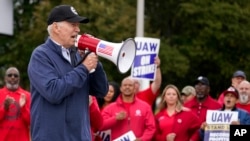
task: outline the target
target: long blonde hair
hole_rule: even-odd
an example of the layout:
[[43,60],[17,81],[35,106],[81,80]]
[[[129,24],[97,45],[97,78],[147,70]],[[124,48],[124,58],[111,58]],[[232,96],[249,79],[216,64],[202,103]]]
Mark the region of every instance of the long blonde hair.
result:
[[183,110],[183,106],[181,98],[181,96],[180,92],[176,86],[172,84],[170,84],[166,86],[163,91],[161,95],[161,110],[167,108],[167,104],[164,97],[165,97],[165,94],[167,90],[171,88],[175,90],[177,94],[178,98],[176,105],[176,111],[179,112],[182,110]]

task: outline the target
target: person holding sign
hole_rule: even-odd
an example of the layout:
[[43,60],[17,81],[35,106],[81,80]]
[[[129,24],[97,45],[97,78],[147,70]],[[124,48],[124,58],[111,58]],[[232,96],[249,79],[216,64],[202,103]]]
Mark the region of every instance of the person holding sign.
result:
[[[122,136],[127,133],[131,133],[131,130],[134,135],[135,135],[136,139],[136,141],[151,141],[156,129],[155,128],[155,122],[153,113],[150,106],[148,104],[141,100],[136,97],[135,96],[135,83],[134,79],[130,77],[127,77],[123,79],[120,87],[121,93],[116,102],[110,104],[105,108],[103,109],[102,114],[104,121],[103,125],[101,130],[106,130],[110,129],[111,131],[111,140],[114,140],[121,137]],[[129,135],[128,137],[123,137],[127,140],[130,140]]]
[[185,106],[189,108],[198,116],[202,123],[203,122],[206,120],[206,116],[207,110],[217,110],[221,108],[223,106],[216,101],[216,100],[211,97],[209,93],[210,93],[210,84],[208,78],[203,76],[199,76],[195,81],[195,85],[194,87],[196,92],[196,96],[192,99],[184,104]]
[[143,90],[139,90],[140,86],[139,80],[135,79],[135,87],[136,93],[135,91],[137,98],[138,98],[144,101],[150,105],[150,106],[154,106],[153,105],[159,93],[159,91],[162,81],[162,75],[160,67],[160,60],[158,56],[156,56],[154,62],[156,66],[156,76],[154,80],[150,85],[149,87]]
[[229,87],[224,93],[224,101],[223,108],[220,110],[229,111],[227,110],[232,111],[237,111],[238,113],[238,117],[239,121],[234,121],[230,124],[237,124],[246,125],[250,125],[250,114],[246,111],[242,109],[236,107],[237,99],[238,101],[239,95],[238,90],[233,87]]
[[[238,124],[245,125],[250,125],[250,114],[246,111],[242,109],[236,107],[237,99],[238,101],[239,95],[238,90],[231,86],[232,87],[230,87],[226,90],[223,92],[224,96],[224,101],[223,106],[221,110],[224,111],[237,111],[238,113],[238,119],[240,120],[236,121],[234,121],[230,124],[236,124],[240,125]],[[202,125],[202,128],[204,128],[204,125]],[[203,123],[203,124],[207,125],[204,123]]]
[[190,141],[190,140],[194,141],[198,141],[199,139],[199,131],[198,133],[201,123],[198,117],[189,109],[183,106],[182,103],[181,99],[181,95],[178,89],[175,85],[167,85],[163,91],[161,104],[163,105],[161,110],[155,116],[156,120],[157,130],[154,137],[154,141]]
[[[238,90],[231,86],[226,90],[223,92],[224,96],[223,105],[222,109],[219,110],[222,111],[236,111],[238,114],[238,120],[234,120],[229,124],[236,125],[250,125],[250,114],[246,111],[242,109],[236,107],[236,104],[239,97],[239,95]],[[212,121],[214,118],[214,121],[219,121],[223,122],[229,119],[227,118],[233,116],[219,115],[219,113],[216,117],[216,115],[213,115]],[[208,126],[207,122],[203,122],[201,126],[200,135],[201,133],[202,139],[204,136],[204,129]],[[223,117],[225,118],[220,118]]]

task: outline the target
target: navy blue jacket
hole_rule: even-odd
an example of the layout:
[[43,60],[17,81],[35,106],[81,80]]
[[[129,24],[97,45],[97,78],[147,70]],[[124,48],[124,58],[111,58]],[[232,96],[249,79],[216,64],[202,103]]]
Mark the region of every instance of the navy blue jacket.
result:
[[[100,62],[98,64],[94,73],[90,73],[84,65],[73,66],[63,57],[61,47],[53,42],[49,37],[45,43],[37,47],[32,53],[28,67],[28,73],[31,85],[31,131],[32,141],[91,141],[90,123],[89,116],[89,93],[98,97],[103,97],[107,94],[108,88],[108,83],[106,75]],[[81,56],[77,53],[75,57],[76,61],[81,61]]]

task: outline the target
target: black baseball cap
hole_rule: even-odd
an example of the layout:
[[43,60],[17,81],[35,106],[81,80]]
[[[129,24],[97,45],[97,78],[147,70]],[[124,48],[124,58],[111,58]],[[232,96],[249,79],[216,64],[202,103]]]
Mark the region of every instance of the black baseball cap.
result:
[[48,18],[47,23],[49,25],[53,23],[54,22],[66,21],[76,23],[76,22],[83,23],[88,23],[89,21],[90,20],[86,17],[79,16],[77,12],[73,6],[67,5],[61,5],[54,7],[51,11]]
[[203,76],[199,76],[195,81],[195,83],[194,81],[195,85],[200,82],[200,83],[204,84],[208,86],[210,85],[209,82],[208,78]]

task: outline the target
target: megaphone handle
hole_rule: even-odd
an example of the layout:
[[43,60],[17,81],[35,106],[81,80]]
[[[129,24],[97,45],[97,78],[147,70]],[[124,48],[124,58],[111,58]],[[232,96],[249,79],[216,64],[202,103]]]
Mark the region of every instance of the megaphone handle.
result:
[[78,62],[76,66],[80,65],[86,58],[91,52],[89,51],[87,52],[86,52],[82,59]]
[[[92,51],[87,51],[83,57],[77,64],[76,66],[80,65],[86,58],[91,52]],[[89,71],[91,72],[89,73],[93,73],[95,70],[95,69],[93,69]]]

